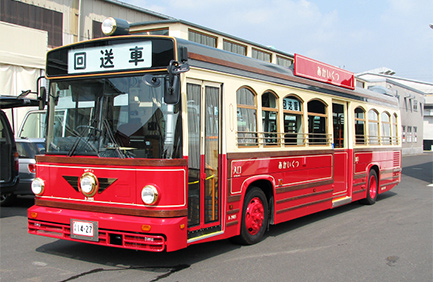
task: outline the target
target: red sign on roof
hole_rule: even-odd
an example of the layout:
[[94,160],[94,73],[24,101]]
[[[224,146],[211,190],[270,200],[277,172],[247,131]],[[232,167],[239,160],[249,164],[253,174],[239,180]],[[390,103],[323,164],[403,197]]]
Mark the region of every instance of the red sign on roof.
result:
[[315,80],[342,87],[351,89],[355,89],[355,84],[354,73],[320,62],[304,56],[295,53],[294,73],[295,75]]

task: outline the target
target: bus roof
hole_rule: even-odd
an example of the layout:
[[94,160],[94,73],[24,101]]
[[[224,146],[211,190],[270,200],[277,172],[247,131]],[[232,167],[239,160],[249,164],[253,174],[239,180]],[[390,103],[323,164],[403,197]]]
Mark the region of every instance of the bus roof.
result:
[[213,70],[235,75],[243,76],[297,88],[357,100],[394,107],[398,107],[398,102],[397,98],[358,87],[353,90],[348,89],[301,77],[294,75],[293,69],[281,66],[223,50],[207,46],[183,39],[177,39],[179,47],[186,47],[188,50],[188,59],[190,66]]
[[[126,71],[153,70],[163,70],[168,64],[170,60],[175,59],[182,60],[178,56],[185,46],[188,52],[188,62],[190,66],[212,70],[230,74],[237,75],[306,90],[313,91],[349,99],[374,103],[397,108],[398,104],[397,98],[387,95],[358,87],[353,90],[294,75],[292,67],[286,67],[259,60],[220,49],[207,46],[183,39],[166,36],[162,36],[131,35],[129,36],[116,36],[77,43],[57,48],[50,51],[47,56],[47,70],[46,74],[48,78],[65,78],[73,74],[80,76],[93,73],[89,71],[84,72],[81,68],[77,68],[76,72],[69,71],[71,62],[68,62],[68,53],[71,57],[71,51],[78,54],[82,48],[88,48],[93,49],[97,46],[111,46],[125,42],[135,44],[141,41],[151,40],[159,43],[151,46],[152,50],[148,55],[153,57],[151,66],[125,69],[118,70],[119,74]],[[104,75],[112,75],[114,70],[106,69]],[[104,74],[101,72],[95,71],[93,74]],[[162,46],[163,52],[156,50]]]

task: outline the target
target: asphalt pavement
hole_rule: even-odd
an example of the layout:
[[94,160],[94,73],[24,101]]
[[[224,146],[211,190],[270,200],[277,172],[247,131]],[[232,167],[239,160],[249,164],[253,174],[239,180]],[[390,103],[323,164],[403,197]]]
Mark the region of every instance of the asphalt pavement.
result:
[[15,207],[2,207],[0,211],[0,280],[5,281],[204,281],[413,281],[433,281],[433,217],[432,152],[403,158],[402,182],[392,190],[381,195],[376,204],[369,206],[354,203],[331,210],[325,211],[271,227],[264,240],[256,245],[248,246],[234,245],[227,240],[195,245],[173,253],[152,253],[98,246],[31,235],[27,233],[26,209],[32,205],[33,197],[21,197]]

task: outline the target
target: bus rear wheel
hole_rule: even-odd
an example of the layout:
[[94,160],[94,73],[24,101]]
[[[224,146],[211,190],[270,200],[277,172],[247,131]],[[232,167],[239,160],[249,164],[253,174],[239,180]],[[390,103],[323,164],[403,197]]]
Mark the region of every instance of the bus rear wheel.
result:
[[241,231],[237,241],[243,244],[254,244],[260,241],[263,237],[267,227],[268,219],[268,204],[267,199],[263,191],[257,187],[253,187],[247,192],[243,206],[242,219]]
[[367,187],[367,194],[366,198],[361,201],[361,203],[369,205],[371,205],[375,203],[377,199],[378,195],[378,179],[377,174],[375,170],[370,170],[368,178]]

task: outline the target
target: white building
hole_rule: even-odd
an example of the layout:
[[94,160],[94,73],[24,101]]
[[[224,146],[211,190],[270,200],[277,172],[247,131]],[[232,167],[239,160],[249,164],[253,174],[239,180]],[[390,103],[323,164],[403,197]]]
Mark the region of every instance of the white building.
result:
[[[44,75],[46,52],[52,48],[101,36],[100,26],[103,20],[110,16],[128,19],[133,22],[144,21],[166,20],[171,18],[164,15],[114,0],[0,0],[0,35],[2,39],[0,43],[0,95],[9,95],[18,96],[22,91],[29,90],[35,92],[37,88],[36,82],[39,76]],[[18,108],[6,112],[16,132],[29,108]]]
[[418,154],[423,152],[423,150],[431,150],[433,141],[433,83],[418,81],[395,76],[395,72],[387,68],[381,68],[361,73],[356,75],[358,86],[362,86],[366,88],[377,87],[382,87],[384,91],[391,95],[396,96],[399,100],[402,124],[402,148],[403,154]]

